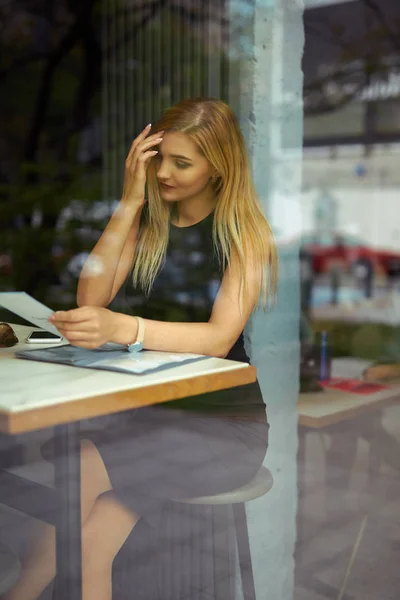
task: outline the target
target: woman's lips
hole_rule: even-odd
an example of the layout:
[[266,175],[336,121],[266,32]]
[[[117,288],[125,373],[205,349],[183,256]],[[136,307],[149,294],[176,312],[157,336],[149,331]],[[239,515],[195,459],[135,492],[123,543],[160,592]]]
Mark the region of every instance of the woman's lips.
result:
[[167,185],[169,184],[161,183],[161,186],[166,189],[174,189],[173,186]]

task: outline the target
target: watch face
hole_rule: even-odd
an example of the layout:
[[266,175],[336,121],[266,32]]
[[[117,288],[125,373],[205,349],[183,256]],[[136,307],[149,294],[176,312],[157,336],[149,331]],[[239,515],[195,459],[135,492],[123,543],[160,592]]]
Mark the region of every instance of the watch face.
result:
[[143,343],[141,342],[135,342],[135,343],[128,345],[128,347],[127,348],[129,352],[138,352],[142,350],[143,350]]

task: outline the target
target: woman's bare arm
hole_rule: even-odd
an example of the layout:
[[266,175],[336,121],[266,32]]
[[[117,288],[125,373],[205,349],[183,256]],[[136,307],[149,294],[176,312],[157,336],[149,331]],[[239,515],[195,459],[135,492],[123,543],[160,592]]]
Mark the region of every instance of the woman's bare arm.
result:
[[[240,279],[238,265],[233,260],[224,275],[220,289],[214,304],[211,316],[208,322],[200,323],[165,322],[145,319],[145,328],[144,345],[145,349],[173,352],[187,352],[219,357],[225,357],[242,332],[257,301],[258,289],[258,270],[253,273],[250,261],[247,266],[247,291],[241,307],[239,301]],[[112,342],[125,345],[134,342],[137,338],[138,323],[136,317],[93,306],[86,306],[69,311],[58,311],[50,320],[68,340],[71,344],[88,348],[95,348],[107,342]]]
[[142,207],[138,205],[131,205],[121,200],[102,235],[89,256],[83,268],[78,282],[77,301],[78,306],[88,305],[106,307],[112,300],[126,278],[132,265],[136,244]]
[[[145,326],[144,349],[174,352],[183,352],[203,354],[222,358],[226,356],[243,330],[256,304],[258,292],[257,275],[251,276],[252,266],[249,260],[247,268],[248,288],[241,308],[239,301],[240,280],[238,263],[232,260],[224,275],[209,321],[204,323],[167,322],[145,319]],[[137,334],[137,321],[135,317],[117,313],[116,318],[117,328],[113,341],[124,344],[128,344],[136,340]]]
[[242,332],[258,300],[258,286],[257,277],[258,271],[254,271],[252,263],[249,259],[247,266],[247,277],[248,285],[241,308],[239,303],[240,291],[240,274],[238,262],[232,259],[230,265],[226,270],[216,299],[213,306],[211,317],[207,323],[173,323],[145,320],[146,328],[145,332],[144,347],[148,349],[198,353],[210,355],[222,358],[226,356]]
[[131,267],[134,255],[139,227],[141,211],[145,202],[144,195],[146,179],[146,169],[151,159],[158,151],[151,150],[162,141],[158,133],[147,137],[152,126],[148,125],[133,142],[125,163],[125,174],[122,198],[102,235],[87,260],[82,270],[78,284],[77,297],[77,303],[79,307],[88,305],[100,307],[106,307],[112,300],[126,278]]

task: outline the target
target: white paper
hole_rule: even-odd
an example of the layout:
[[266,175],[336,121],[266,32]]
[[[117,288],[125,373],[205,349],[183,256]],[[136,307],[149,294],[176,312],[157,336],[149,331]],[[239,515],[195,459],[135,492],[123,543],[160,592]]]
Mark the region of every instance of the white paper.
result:
[[0,292],[0,305],[8,310],[30,322],[38,327],[55,334],[61,335],[55,326],[48,322],[48,318],[54,313],[54,311],[38,301],[25,292]]

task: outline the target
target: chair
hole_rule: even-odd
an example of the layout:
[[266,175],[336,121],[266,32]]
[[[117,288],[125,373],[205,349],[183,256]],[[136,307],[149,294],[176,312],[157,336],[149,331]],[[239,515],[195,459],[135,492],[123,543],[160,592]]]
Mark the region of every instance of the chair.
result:
[[16,554],[6,546],[0,543],[0,596],[1,596],[11,589],[18,579],[20,574],[20,568],[21,570],[20,562]]
[[263,496],[269,492],[273,484],[273,477],[269,470],[265,467],[261,467],[257,474],[249,483],[244,486],[225,493],[209,496],[196,497],[183,500],[179,499],[173,501],[185,504],[221,506],[219,505],[232,505],[233,510],[234,522],[240,569],[243,595],[244,600],[256,600],[253,569],[252,565],[246,516],[245,507],[245,503],[249,501]]
[[[182,499],[170,498],[171,502],[179,504],[204,506],[208,505],[213,507],[222,506],[228,507],[232,505],[235,532],[241,577],[243,596],[243,600],[256,600],[253,570],[250,549],[246,514],[245,507],[245,503],[265,495],[269,492],[273,484],[273,478],[271,472],[266,468],[262,466],[253,479],[246,485],[230,491],[210,496],[204,496]],[[42,448],[42,455],[48,460],[54,460],[49,451],[50,445],[46,443]],[[122,589],[125,587],[120,584],[117,589]],[[221,598],[225,600],[226,596],[222,593]]]

